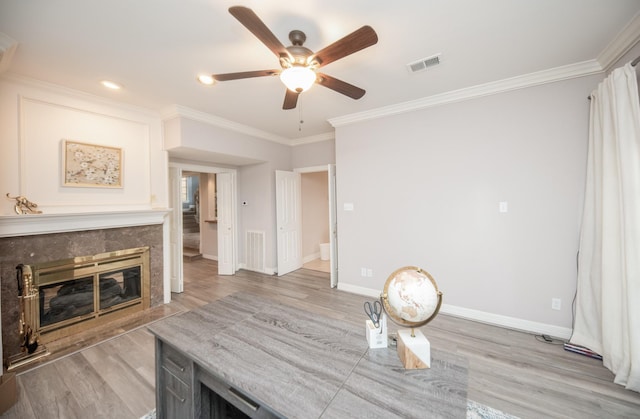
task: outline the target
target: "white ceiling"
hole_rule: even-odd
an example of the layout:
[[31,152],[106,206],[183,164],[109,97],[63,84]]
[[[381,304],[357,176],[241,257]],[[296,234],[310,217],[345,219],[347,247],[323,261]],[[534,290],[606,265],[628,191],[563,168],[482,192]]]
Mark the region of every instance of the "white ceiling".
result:
[[[172,108],[188,109],[231,121],[285,140],[301,141],[328,136],[333,132],[329,119],[376,109],[553,68],[601,59],[611,44],[640,10],[639,0],[415,0],[298,0],[294,1],[236,0],[1,0],[0,5],[0,31],[19,42],[8,72],[160,111]],[[378,44],[323,67],[321,71],[367,90],[366,96],[357,101],[317,85],[301,95],[296,110],[281,110],[285,89],[276,76],[223,82],[209,88],[196,82],[196,75],[279,68],[277,57],[226,11],[232,5],[250,6],[284,45],[289,45],[288,32],[298,28],[307,34],[306,46],[315,52],[364,25],[371,25],[378,34]],[[440,53],[442,64],[420,73],[410,74],[405,64]],[[107,78],[125,86],[121,91],[108,91],[98,83]]]

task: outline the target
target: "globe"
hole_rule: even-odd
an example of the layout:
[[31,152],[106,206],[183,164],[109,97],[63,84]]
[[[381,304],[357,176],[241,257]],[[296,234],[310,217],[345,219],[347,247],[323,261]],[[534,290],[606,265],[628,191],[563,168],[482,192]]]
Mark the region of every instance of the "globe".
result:
[[436,282],[429,273],[415,266],[406,266],[395,271],[388,277],[381,295],[381,300],[385,311],[391,320],[402,326],[419,327],[426,324],[435,318],[440,309],[442,301],[442,294],[438,289]]

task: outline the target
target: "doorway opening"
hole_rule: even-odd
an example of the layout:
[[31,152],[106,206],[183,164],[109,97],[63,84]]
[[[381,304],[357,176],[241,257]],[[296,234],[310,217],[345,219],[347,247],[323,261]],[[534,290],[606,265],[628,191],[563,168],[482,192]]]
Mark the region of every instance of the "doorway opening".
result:
[[[298,267],[320,270],[330,273],[330,286],[335,289],[338,285],[337,216],[336,171],[334,163],[323,166],[318,166],[293,169],[299,177],[300,191],[296,199],[298,205],[301,209],[299,234],[300,240],[298,241],[300,258],[300,263]],[[277,203],[279,209],[281,197],[277,191]],[[278,250],[280,253],[280,236],[278,236]],[[278,265],[278,271],[280,275],[280,255]]]
[[[185,261],[191,261],[202,257],[201,240],[201,233],[202,215],[200,206],[201,184],[201,178],[203,174],[206,180],[207,174],[183,171],[181,179],[181,188],[180,195],[182,203],[181,207],[182,215],[182,219],[183,257]],[[205,196],[205,205],[209,203]],[[206,184],[202,186],[206,187]]]
[[302,246],[303,268],[330,273],[330,259],[329,196],[327,170],[324,171],[301,173],[301,197],[302,219]]
[[236,180],[236,169],[221,168],[174,162],[170,162],[169,167],[171,191],[170,196],[172,207],[179,210],[172,212],[170,228],[171,265],[170,274],[171,292],[182,293],[184,288],[183,271],[183,263],[188,263],[194,259],[204,258],[218,261],[218,275],[233,275],[237,270],[237,247]]

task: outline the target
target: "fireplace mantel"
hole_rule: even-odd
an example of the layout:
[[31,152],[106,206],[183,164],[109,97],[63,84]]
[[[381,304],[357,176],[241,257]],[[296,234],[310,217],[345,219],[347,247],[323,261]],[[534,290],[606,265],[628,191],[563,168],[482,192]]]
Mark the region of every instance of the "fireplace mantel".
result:
[[117,211],[55,214],[35,214],[0,216],[0,237],[12,237],[76,231],[94,230],[158,224],[162,224],[166,215],[172,209],[153,209],[151,210]]

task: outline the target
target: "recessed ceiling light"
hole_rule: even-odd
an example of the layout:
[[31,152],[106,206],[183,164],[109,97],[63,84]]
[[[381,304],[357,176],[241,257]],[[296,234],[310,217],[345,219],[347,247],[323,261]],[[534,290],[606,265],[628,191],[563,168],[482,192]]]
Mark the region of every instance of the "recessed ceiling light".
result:
[[212,76],[208,75],[199,75],[197,78],[197,80],[201,83],[205,85],[212,85],[215,83],[215,79]]
[[104,86],[110,89],[117,90],[121,89],[121,86],[118,84],[114,82],[108,80],[104,80],[100,83]]

